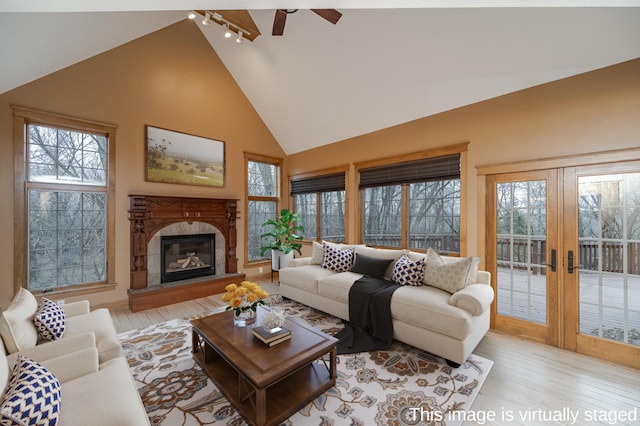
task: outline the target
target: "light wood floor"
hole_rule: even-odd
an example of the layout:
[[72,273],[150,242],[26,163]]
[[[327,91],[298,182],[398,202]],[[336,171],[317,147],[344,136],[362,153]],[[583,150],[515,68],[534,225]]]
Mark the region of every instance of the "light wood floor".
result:
[[[568,409],[578,415],[575,425],[609,424],[640,425],[640,371],[587,357],[541,344],[526,341],[515,337],[489,332],[474,352],[479,355],[494,361],[494,365],[468,415],[467,425],[535,425],[572,424],[572,418],[568,416]],[[223,309],[224,305],[216,295],[132,314],[128,309],[112,311],[112,316],[119,332],[145,327],[152,324],[176,318],[197,315],[215,309]],[[269,293],[277,293],[277,286],[267,282],[259,282]],[[550,415],[562,415],[557,422],[543,420]],[[621,418],[626,414],[636,415],[635,419]]]

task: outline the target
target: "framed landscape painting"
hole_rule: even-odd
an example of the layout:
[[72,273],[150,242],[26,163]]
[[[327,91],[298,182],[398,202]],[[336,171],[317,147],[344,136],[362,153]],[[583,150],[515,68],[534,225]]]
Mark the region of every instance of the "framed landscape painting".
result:
[[146,125],[145,129],[146,133],[146,169],[145,180],[152,182],[156,182],[219,187],[225,187],[225,145],[223,141],[196,136]]

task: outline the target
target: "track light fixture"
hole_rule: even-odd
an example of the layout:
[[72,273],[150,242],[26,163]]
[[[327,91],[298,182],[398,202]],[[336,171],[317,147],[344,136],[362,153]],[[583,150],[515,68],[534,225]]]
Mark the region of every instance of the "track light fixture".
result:
[[202,24],[206,26],[209,25],[210,25],[211,19],[210,21],[211,16],[209,12],[207,11],[205,15],[205,17],[202,22]]
[[246,35],[250,35],[251,32],[226,19],[220,14],[216,12],[206,11],[192,11],[188,13],[188,18],[192,20],[196,19],[198,12],[200,15],[204,14],[204,18],[202,21],[202,25],[209,26],[213,22],[222,25],[224,29],[224,38],[231,38],[234,31],[238,34],[235,40],[238,43],[242,43]]

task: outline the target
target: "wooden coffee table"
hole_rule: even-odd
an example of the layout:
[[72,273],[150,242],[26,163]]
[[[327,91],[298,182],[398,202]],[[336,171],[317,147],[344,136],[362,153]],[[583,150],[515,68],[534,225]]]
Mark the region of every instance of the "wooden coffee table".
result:
[[[233,324],[233,311],[228,311],[192,320],[193,357],[214,383],[246,421],[253,425],[275,425],[285,420],[336,384],[336,349],[337,339],[289,318],[284,325],[292,331],[291,339],[270,348],[253,338],[251,327],[238,327]],[[260,325],[263,309],[258,309],[258,319],[254,326]]]

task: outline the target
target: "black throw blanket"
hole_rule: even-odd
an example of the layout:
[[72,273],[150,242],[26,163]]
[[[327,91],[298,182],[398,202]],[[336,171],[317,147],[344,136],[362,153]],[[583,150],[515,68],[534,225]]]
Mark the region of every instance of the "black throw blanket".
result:
[[349,295],[349,308],[350,322],[345,324],[345,328],[334,336],[339,340],[337,347],[337,354],[344,354],[370,351],[380,349],[387,349],[393,341],[393,328],[391,318],[390,303],[393,292],[401,286],[395,282],[367,276],[363,276],[352,285]]

